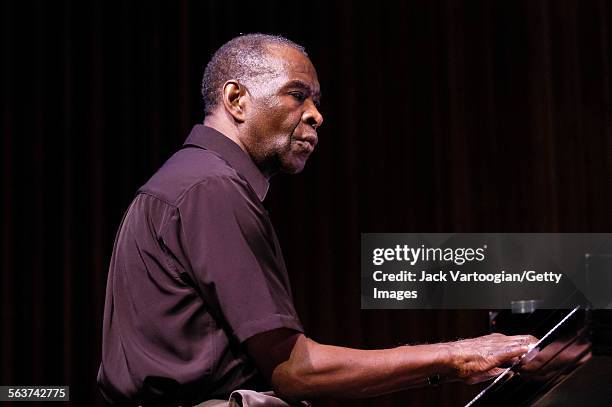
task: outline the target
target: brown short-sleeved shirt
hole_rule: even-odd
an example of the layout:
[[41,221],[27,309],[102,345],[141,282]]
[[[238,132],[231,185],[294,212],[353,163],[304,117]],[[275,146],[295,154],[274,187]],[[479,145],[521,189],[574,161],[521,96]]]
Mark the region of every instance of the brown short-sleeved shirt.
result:
[[97,380],[105,397],[113,403],[159,403],[168,400],[200,401],[206,398],[225,395],[237,388],[263,389],[267,386],[247,356],[242,343],[255,334],[283,327],[304,332],[294,309],[290,285],[278,240],[262,201],[268,189],[268,182],[248,155],[233,141],[209,127],[196,124],[181,150],[174,154],[138,192],[124,217],[115,241],[108,277],[103,327],[102,359]]

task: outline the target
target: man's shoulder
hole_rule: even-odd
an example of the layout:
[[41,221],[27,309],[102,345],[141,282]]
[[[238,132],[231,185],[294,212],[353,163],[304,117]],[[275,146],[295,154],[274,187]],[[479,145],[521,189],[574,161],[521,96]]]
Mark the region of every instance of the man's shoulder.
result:
[[167,160],[162,166],[137,192],[144,193],[154,196],[171,205],[178,206],[186,194],[197,186],[202,184],[214,186],[228,181],[238,185],[246,184],[234,169],[226,161],[213,151],[194,147],[187,147],[178,151]]

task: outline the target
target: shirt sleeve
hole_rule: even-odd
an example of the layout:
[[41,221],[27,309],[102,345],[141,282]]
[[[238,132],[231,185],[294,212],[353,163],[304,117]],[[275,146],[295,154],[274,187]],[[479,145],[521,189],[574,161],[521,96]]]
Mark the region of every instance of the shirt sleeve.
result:
[[199,287],[206,303],[220,313],[235,336],[241,343],[256,334],[284,327],[304,332],[294,308],[289,280],[278,242],[267,213],[255,194],[245,181],[238,177],[224,176],[210,178],[196,185],[187,192],[178,207],[182,232],[180,238],[195,282]]

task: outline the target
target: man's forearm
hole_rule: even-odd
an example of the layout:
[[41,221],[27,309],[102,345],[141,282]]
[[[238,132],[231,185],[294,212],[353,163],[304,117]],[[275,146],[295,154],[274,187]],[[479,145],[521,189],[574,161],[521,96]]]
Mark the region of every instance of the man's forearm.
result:
[[278,365],[274,370],[271,380],[275,391],[285,398],[297,400],[322,397],[359,398],[371,397],[412,387],[426,384],[428,377],[438,374],[445,375],[452,369],[448,344],[441,344],[406,346],[391,349],[373,350],[362,350],[319,344],[300,334],[288,360]]
[[447,343],[411,346],[403,346],[391,349],[375,350],[360,350],[319,344],[299,333],[288,359],[284,358],[282,363],[275,365],[270,378],[274,390],[282,397],[294,400],[325,397],[342,398],[366,398],[426,384],[429,376],[439,375],[448,380],[461,380],[467,383],[475,383],[492,378],[502,371],[501,365],[515,362],[537,342],[537,338],[528,335],[507,336],[499,334],[494,334]]

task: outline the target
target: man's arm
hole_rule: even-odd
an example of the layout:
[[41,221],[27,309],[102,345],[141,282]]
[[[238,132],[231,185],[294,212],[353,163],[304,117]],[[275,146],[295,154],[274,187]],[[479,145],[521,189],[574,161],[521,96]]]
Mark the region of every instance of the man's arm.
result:
[[538,340],[530,336],[506,336],[497,334],[449,343],[409,346],[378,350],[363,350],[320,344],[297,332],[287,329],[278,329],[252,337],[246,341],[247,349],[258,367],[269,380],[277,395],[290,400],[313,399],[323,397],[348,398],[366,398],[427,384],[427,377],[439,375],[446,380],[460,380],[473,383],[492,377],[502,370],[497,367],[510,362],[529,350],[529,346]]

